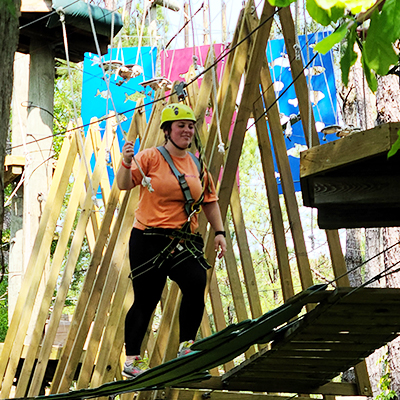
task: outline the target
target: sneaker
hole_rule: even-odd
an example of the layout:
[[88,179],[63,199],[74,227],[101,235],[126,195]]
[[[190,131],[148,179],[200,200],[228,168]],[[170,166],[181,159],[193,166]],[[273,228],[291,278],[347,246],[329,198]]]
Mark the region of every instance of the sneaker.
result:
[[191,347],[190,349],[191,345],[195,342],[193,340],[189,340],[189,341],[182,342],[179,347],[178,353],[177,356],[178,358],[186,355],[192,352]]
[[124,366],[124,368],[122,372],[122,375],[130,379],[134,378],[142,373],[146,370],[148,369],[147,363],[139,356],[137,356],[132,363],[127,364],[125,361]]

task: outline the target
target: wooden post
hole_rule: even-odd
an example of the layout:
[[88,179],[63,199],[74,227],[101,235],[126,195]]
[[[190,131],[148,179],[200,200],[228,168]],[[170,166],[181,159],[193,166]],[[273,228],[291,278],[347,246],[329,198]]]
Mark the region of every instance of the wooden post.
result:
[[[8,320],[11,321],[17,299],[21,286],[24,273],[23,236],[23,183],[12,199],[11,205],[10,240],[9,266],[8,289]],[[12,155],[25,157],[26,128],[28,113],[27,103],[28,98],[29,80],[29,68],[30,56],[20,53],[16,53],[14,63],[14,87],[12,105]],[[18,180],[17,184],[22,183]]]
[[[25,269],[28,262],[42,215],[52,178],[52,159],[53,153],[52,146],[53,104],[54,98],[53,93],[55,74],[54,58],[51,49],[41,40],[32,37],[30,46],[29,102],[27,124],[27,162],[25,168],[24,195],[23,249]],[[44,276],[40,291],[42,291],[48,269],[48,263],[45,269]],[[37,313],[41,298],[40,294],[37,298],[38,304],[34,307]],[[28,333],[28,342],[33,330],[33,326],[31,323]]]

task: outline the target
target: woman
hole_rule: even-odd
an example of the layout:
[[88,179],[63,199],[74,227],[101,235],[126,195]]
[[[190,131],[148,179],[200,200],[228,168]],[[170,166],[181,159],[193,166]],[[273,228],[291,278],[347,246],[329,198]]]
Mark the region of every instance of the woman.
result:
[[[188,151],[194,135],[195,116],[191,108],[182,104],[174,103],[165,107],[162,113],[160,128],[164,130],[165,142],[163,147],[146,149],[138,153],[134,158],[142,170],[132,161],[134,154],[134,146],[132,142],[125,142],[122,151],[122,163],[116,175],[118,187],[122,190],[129,190],[142,182],[142,172],[151,180],[152,192],[141,186],[139,200],[129,244],[129,253],[135,301],[126,316],[125,327],[126,359],[124,366],[123,375],[131,379],[144,371],[145,365],[140,356],[141,345],[152,314],[158,303],[168,277],[177,283],[182,293],[179,317],[180,336],[179,356],[189,353],[202,319],[204,308],[204,295],[207,279],[206,269],[210,267],[204,257],[202,237],[194,232],[198,226],[197,213],[201,206],[215,234],[214,244],[218,259],[222,258],[226,251],[225,233],[214,184],[208,174],[200,171],[195,159]],[[179,171],[174,173],[174,168]]]

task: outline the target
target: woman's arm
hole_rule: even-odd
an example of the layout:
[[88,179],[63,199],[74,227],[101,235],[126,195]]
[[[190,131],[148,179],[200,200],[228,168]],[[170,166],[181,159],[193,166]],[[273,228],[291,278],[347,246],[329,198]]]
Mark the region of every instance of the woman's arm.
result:
[[[201,205],[208,221],[215,232],[224,232],[224,227],[218,202],[213,202],[209,203],[205,203]],[[225,237],[222,233],[215,236],[214,243],[216,253],[220,250],[218,257],[220,260],[224,255],[227,249]]]
[[127,141],[124,145],[122,151],[122,162],[117,172],[116,178],[118,187],[121,190],[128,190],[132,189],[135,185],[132,179],[131,171],[130,167],[132,163],[132,158],[134,154],[134,147],[133,142]]

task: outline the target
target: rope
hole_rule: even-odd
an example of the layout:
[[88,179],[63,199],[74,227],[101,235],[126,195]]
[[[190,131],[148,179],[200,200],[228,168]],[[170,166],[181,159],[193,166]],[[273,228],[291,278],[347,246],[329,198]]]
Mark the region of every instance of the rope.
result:
[[[78,125],[78,118],[74,94],[72,76],[70,65],[69,54],[68,42],[66,29],[65,16],[64,10],[61,7],[57,9],[57,12],[60,17],[60,21],[62,25],[64,46],[65,50],[68,72],[71,94],[73,102],[73,108],[74,112],[75,124]],[[81,129],[79,129],[78,138],[81,145],[82,151],[82,157],[86,171],[87,177],[92,195],[91,199],[96,206],[98,206],[97,200],[96,193],[93,187],[91,176],[86,158],[84,149],[84,145],[81,133]]]
[[[214,103],[214,110],[216,119],[217,129],[217,133],[219,142],[218,147],[218,152],[222,154],[225,154],[225,145],[223,142],[222,135],[220,127],[220,123],[218,106],[217,91],[216,86],[217,88],[217,74],[216,67],[215,64],[212,70],[212,79],[213,83],[212,87],[213,89]],[[208,7],[209,19],[211,22],[210,0],[208,0]],[[211,46],[213,46],[213,41],[211,33],[211,28],[209,32]],[[215,51],[214,47],[213,47],[213,53],[212,51],[213,58],[213,62],[214,60]]]
[[[228,49],[222,53],[216,58],[215,62],[202,72],[186,85],[187,86],[194,83],[202,75],[209,71],[215,65],[222,61],[229,53],[233,51],[245,41],[249,39],[262,25],[260,25],[257,27],[244,38],[234,46],[232,48]],[[152,101],[137,107],[135,107],[126,110],[118,114],[122,114],[137,110],[156,103],[162,101],[163,101],[172,95],[176,94],[176,92],[171,92],[170,94],[161,98]],[[307,64],[302,70],[281,94],[267,109],[255,122],[264,117],[266,113],[279,99],[298,78],[302,75],[304,71],[308,66]],[[62,135],[72,131],[67,129],[63,132],[62,132],[48,137],[52,137]],[[275,14],[279,12],[279,8],[269,17],[262,23],[264,24],[275,15]],[[79,128],[84,128],[89,126],[93,123],[82,124]],[[21,147],[21,145],[15,145],[7,149]],[[107,116],[102,119],[105,120],[113,116]],[[38,139],[38,141],[47,139],[47,137]],[[311,61],[318,55],[316,54]],[[248,129],[254,125],[253,123]]]
[[[151,185],[151,178],[147,177],[144,173],[141,167],[134,156],[132,158],[136,165],[143,178],[141,183],[143,187],[145,187],[150,191],[148,192],[153,192],[154,190]],[[88,4],[88,9],[89,17],[94,38],[97,51],[100,58],[101,58],[101,53],[94,24],[89,3]],[[110,98],[115,114],[118,126],[125,140],[127,140],[126,136],[123,129],[122,129],[120,120],[116,109],[115,104],[111,95]],[[111,94],[109,83],[107,79],[105,79],[106,84],[108,92]],[[101,69],[102,67],[103,77],[105,77],[104,65],[100,62]]]

